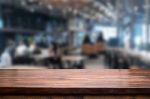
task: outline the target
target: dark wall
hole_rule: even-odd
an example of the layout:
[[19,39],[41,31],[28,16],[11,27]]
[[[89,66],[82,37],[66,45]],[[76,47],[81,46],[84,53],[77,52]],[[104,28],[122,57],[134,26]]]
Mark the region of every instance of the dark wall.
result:
[[48,29],[46,28],[52,28],[52,32],[54,33],[58,33],[54,31],[58,29],[57,28],[65,29],[67,26],[67,19],[63,17],[59,16],[50,15],[48,14],[49,13],[45,14],[41,12],[37,12],[37,11],[32,12],[28,10],[26,10],[20,7],[18,7],[11,5],[0,5],[0,16],[2,19],[4,26],[3,24],[3,29],[0,30],[0,41],[4,43],[1,43],[0,46],[0,53],[6,43],[8,39],[12,39],[15,40],[16,35],[23,35],[21,36],[33,34],[32,36],[38,32],[39,31],[43,31],[38,33],[50,32],[46,30]]
[[22,9],[24,8],[17,7],[10,5],[0,5],[1,9],[2,9],[1,12],[2,17],[4,24],[4,28],[12,28],[34,30],[40,30],[45,31],[48,23],[53,24],[50,26],[57,27],[63,27],[67,26],[67,19],[63,18],[65,17],[58,16],[48,15],[48,11],[47,14],[44,14],[36,11],[32,12],[28,10]]
[[6,28],[10,27],[8,28],[17,28],[30,29],[34,30],[32,29],[39,30],[45,30],[46,25],[48,20],[49,20],[49,17],[43,14],[38,13],[36,12],[32,12],[25,10],[21,8],[13,7],[15,6],[2,5],[2,16],[4,23],[4,27]]

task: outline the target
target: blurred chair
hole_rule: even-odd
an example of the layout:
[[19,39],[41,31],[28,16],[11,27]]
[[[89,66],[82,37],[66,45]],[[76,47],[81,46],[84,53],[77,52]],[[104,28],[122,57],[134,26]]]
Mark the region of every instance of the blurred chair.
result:
[[102,42],[97,42],[95,45],[95,47],[96,53],[100,54],[104,54],[105,50],[105,44]]
[[94,47],[91,41],[89,36],[87,35],[86,35],[84,40],[83,43],[82,50],[82,54],[88,56],[88,57],[92,57],[92,58],[96,56],[96,52],[95,45]]
[[103,35],[103,33],[101,31],[97,39],[95,46],[96,52],[99,54],[104,54],[105,50],[105,41]]
[[87,56],[91,57],[96,55],[96,51],[95,47],[91,44],[83,44],[82,49],[82,54]]

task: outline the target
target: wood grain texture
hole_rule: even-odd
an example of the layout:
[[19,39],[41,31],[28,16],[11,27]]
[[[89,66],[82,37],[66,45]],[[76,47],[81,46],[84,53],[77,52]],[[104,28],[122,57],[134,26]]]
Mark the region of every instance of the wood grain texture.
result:
[[119,95],[126,94],[150,94],[150,71],[148,70],[109,70],[105,69],[107,70],[0,70],[0,94],[16,94],[31,95],[36,94],[34,95],[59,94],[71,94],[75,95],[84,94],[86,95],[91,94],[115,94]]
[[118,96],[120,95],[117,96],[113,95],[108,96],[110,95],[106,96],[108,95],[102,96],[104,95],[100,96],[82,96],[78,95],[80,96],[0,96],[0,99],[150,99],[150,96],[139,96],[141,95],[135,96],[122,95]]

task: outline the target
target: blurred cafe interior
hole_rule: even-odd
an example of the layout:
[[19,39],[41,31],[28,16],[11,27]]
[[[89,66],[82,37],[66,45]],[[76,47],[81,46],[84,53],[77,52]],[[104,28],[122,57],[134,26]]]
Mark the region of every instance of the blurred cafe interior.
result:
[[150,0],[0,0],[0,68],[3,69],[69,69],[150,69],[150,4]]

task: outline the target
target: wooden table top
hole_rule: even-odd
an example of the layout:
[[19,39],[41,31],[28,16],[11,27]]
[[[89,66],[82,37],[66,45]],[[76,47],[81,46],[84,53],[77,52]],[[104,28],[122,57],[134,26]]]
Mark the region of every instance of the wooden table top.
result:
[[100,70],[50,70],[46,69],[48,70],[0,70],[0,94],[150,94],[150,71],[146,70],[106,70],[108,69]]

